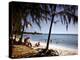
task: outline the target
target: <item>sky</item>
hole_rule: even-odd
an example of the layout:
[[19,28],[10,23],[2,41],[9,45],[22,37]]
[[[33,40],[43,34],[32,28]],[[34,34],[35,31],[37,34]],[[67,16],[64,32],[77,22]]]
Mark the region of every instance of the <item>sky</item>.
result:
[[[73,25],[73,23],[71,22],[68,27],[68,30],[66,30],[66,25],[61,23],[60,18],[61,17],[56,17],[55,20],[59,20],[56,24],[54,23],[53,22],[52,29],[51,33],[54,34],[78,34],[78,24]],[[48,21],[46,24],[45,20],[41,22],[40,25],[41,25],[41,29],[38,27],[36,23],[32,23],[32,27],[28,28],[25,27],[24,31],[27,32],[34,32],[45,33],[49,33],[49,29],[50,27],[51,21]]]
[[[57,24],[53,23],[51,33],[54,34],[78,34],[78,24],[75,24],[75,26],[71,20],[71,22],[68,26],[68,30],[66,30],[66,25],[62,24],[60,19],[62,19],[58,16],[57,15],[54,19],[54,20],[59,22],[55,23]],[[27,30],[25,27],[24,31],[27,32],[34,32],[45,33],[49,33],[49,29],[50,27],[51,21],[49,21],[46,23],[44,19],[40,24],[41,26],[41,31],[40,29],[37,25],[36,23],[31,22],[31,17],[29,15],[26,19],[32,23],[32,27],[31,28],[27,28]],[[57,7],[56,10],[58,12],[63,10],[63,8],[61,8]],[[76,14],[78,14],[77,11]]]

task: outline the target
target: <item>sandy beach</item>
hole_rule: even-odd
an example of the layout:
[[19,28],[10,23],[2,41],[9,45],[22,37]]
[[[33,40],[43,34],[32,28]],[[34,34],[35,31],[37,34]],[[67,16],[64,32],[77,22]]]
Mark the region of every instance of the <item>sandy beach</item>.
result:
[[[46,47],[46,43],[42,42],[40,42],[40,46],[38,47],[35,46],[36,43],[40,41],[31,41],[32,47],[28,47],[24,45],[13,45],[12,50],[12,58],[17,58],[30,57],[37,57],[34,55],[38,54],[39,50],[38,52],[37,49],[44,49]],[[49,44],[49,50],[53,50],[58,52],[59,54],[59,56],[63,56],[72,55],[77,55],[78,54],[78,50],[76,49],[67,48],[62,46],[60,46],[53,44]]]
[[[78,50],[77,49],[67,48],[69,47],[59,46],[54,44],[50,44],[49,47],[49,49],[57,50],[58,51],[60,56],[73,55],[77,55],[78,54]],[[37,41],[31,41],[32,45],[33,43],[33,47],[34,49],[41,48],[45,48],[46,47],[46,43],[42,42],[40,42],[40,46],[38,47],[34,47],[35,43],[39,42]]]

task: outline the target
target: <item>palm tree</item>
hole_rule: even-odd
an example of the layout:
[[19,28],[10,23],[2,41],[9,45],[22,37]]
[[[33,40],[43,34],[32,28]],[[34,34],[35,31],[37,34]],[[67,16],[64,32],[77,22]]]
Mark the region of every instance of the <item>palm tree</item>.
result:
[[[47,39],[46,51],[47,49],[48,51],[50,38],[52,26],[54,19],[55,16],[57,15],[61,17],[61,20],[60,18],[62,25],[63,23],[63,21],[65,25],[66,23],[66,31],[68,28],[68,24],[70,24],[72,18],[73,22],[73,24],[77,23],[78,19],[78,17],[79,16],[75,15],[77,10],[77,6],[71,5],[73,6],[67,5],[50,5],[51,11],[51,19],[52,17],[51,22],[49,31],[48,40]],[[58,6],[63,8],[63,10],[59,12],[56,12],[56,9]]]
[[[50,13],[47,11],[46,12],[47,7],[46,9],[47,6],[43,4],[44,5],[38,4],[31,4],[27,3],[29,4],[23,3],[19,2],[21,3],[13,2],[9,4],[11,5],[11,7],[12,11],[11,9],[12,13],[12,22],[13,32],[16,32],[18,35],[21,31],[21,27],[22,28],[22,32],[21,36],[20,41],[21,42],[24,29],[24,26],[28,27],[27,26],[28,20],[25,18],[29,15],[30,15],[32,19],[32,22],[35,22],[39,27],[41,30],[40,21],[42,21],[48,17],[46,16]],[[22,27],[21,23],[21,19],[22,20],[24,21],[24,25]],[[43,6],[45,9],[42,9]],[[48,21],[46,20],[45,20],[46,22]]]

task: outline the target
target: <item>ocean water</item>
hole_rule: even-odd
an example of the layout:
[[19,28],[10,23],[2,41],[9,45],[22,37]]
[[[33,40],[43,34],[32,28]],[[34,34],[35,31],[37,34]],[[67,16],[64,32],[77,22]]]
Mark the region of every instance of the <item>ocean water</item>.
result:
[[[63,46],[75,49],[78,49],[78,35],[76,34],[51,34],[50,40],[50,44],[54,44]],[[35,35],[31,34],[27,35],[28,34],[24,34],[24,38],[26,38],[28,36],[32,39],[30,40],[36,41],[45,42],[46,43],[48,38],[48,34],[33,34]]]

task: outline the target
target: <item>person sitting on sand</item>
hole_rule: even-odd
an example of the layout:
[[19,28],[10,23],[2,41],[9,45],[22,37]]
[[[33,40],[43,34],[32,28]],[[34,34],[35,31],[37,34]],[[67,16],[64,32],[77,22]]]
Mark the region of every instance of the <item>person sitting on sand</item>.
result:
[[34,45],[38,47],[40,46],[40,42],[39,42]]
[[24,44],[25,45],[29,47],[32,47],[32,45],[30,41],[30,37],[27,37],[26,39],[25,37]]

